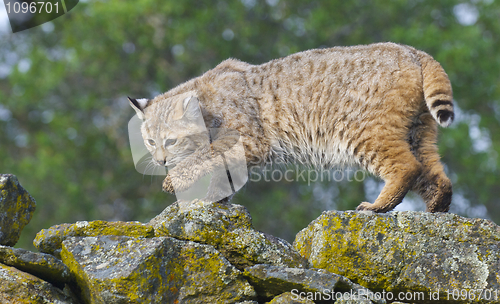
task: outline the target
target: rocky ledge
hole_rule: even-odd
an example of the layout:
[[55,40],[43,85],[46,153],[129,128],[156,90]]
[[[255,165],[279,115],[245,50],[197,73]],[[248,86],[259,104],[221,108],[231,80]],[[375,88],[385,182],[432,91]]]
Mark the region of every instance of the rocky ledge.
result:
[[12,176],[0,175],[0,237],[0,279],[0,303],[260,303],[382,303],[398,301],[406,302],[437,303],[447,301],[451,303],[500,303],[500,248],[500,227],[488,220],[464,218],[451,213],[395,212],[384,214],[326,211],[298,234],[293,246],[287,242],[254,229],[248,211],[240,205],[197,201],[173,203],[148,223],[91,221],[57,225],[39,232],[34,242],[38,253],[12,247],[19,237],[20,230],[9,224],[16,219],[30,220],[34,207],[34,201]]

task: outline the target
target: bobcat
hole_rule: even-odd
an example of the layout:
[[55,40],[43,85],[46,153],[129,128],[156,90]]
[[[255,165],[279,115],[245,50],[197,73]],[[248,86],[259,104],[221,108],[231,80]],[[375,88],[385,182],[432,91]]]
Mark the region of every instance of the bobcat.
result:
[[219,128],[238,131],[243,141],[247,164],[258,165],[275,159],[296,161],[318,168],[346,165],[357,165],[382,178],[386,183],[375,203],[362,202],[356,209],[383,212],[390,211],[398,205],[409,190],[413,190],[423,197],[428,212],[448,212],[451,200],[453,186],[444,172],[437,149],[437,124],[446,127],[454,120],[452,89],[447,75],[439,63],[426,53],[408,46],[391,43],[309,50],[294,54],[259,65],[253,65],[234,59],[225,60],[213,69],[150,100],[129,98],[132,106],[143,121],[141,129],[147,146],[158,165],[176,165],[168,174],[163,183],[163,190],[169,192],[186,189],[198,179],[210,173],[217,161],[211,157],[216,153],[227,151],[234,138],[218,133],[208,144],[199,144],[201,140],[185,139],[200,130],[188,123],[201,115],[207,128]]

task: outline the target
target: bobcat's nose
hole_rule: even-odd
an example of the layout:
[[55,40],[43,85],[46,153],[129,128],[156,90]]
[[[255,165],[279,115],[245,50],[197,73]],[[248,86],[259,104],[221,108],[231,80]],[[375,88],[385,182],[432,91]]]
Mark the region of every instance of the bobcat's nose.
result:
[[165,164],[165,160],[157,160],[157,163],[162,166],[166,165]]

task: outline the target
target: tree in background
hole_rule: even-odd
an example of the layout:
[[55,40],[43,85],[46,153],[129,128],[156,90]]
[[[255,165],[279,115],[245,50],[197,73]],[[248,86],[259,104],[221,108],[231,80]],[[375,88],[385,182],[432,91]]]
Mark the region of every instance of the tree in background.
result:
[[[16,174],[23,185],[37,200],[38,207],[32,222],[26,228],[19,246],[28,247],[37,231],[55,224],[80,220],[132,220],[147,221],[175,200],[174,196],[160,193],[162,177],[143,176],[135,171],[128,142],[127,124],[133,113],[125,96],[152,97],[206,71],[229,56],[255,64],[311,48],[389,41],[411,45],[430,54],[444,66],[453,85],[457,116],[452,127],[440,130],[440,152],[454,186],[454,198],[451,211],[468,216],[489,217],[500,223],[498,166],[497,161],[500,142],[500,73],[500,42],[493,37],[500,37],[500,3],[489,0],[467,1],[396,0],[352,1],[245,0],[237,1],[157,1],[145,0],[125,1],[82,1],[68,14],[42,26],[14,34],[8,29],[0,33],[0,172]],[[368,176],[364,181],[314,182],[250,182],[232,201],[248,207],[258,229],[293,241],[294,234],[326,209],[354,209],[362,201],[375,199],[381,182]],[[423,203],[413,196],[403,208],[423,208]]]

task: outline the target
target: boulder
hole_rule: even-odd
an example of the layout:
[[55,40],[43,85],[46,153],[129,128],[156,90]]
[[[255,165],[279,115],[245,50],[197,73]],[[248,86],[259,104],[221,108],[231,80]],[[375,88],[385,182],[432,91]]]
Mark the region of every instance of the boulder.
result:
[[239,271],[211,246],[166,237],[144,238],[134,238],[122,236],[100,236],[98,237],[71,237],[64,240],[61,255],[65,264],[68,265],[78,284],[80,297],[87,303],[231,303],[254,299],[256,295],[254,290]]
[[298,268],[307,267],[307,262],[288,242],[273,236],[255,230],[252,226],[252,218],[244,206],[225,203],[210,203],[197,200],[190,202],[176,202],[169,206],[159,215],[150,221],[149,225],[153,226],[157,237],[167,236],[214,246],[219,251],[235,266],[240,269],[257,264],[268,264]]
[[16,176],[11,174],[0,174],[0,245],[13,246],[16,244],[19,239],[22,229],[28,224],[32,217],[33,212],[35,211],[36,203],[29,193],[21,186]]
[[[293,300],[305,300],[334,302],[336,299],[362,297],[371,293],[369,290],[339,275],[331,273],[322,269],[312,269],[290,268],[279,266],[261,264],[246,268],[244,274],[249,280],[257,292],[260,298],[269,299],[284,293],[290,292]],[[380,304],[385,303],[385,301],[374,301]]]
[[43,280],[30,274],[21,271],[13,267],[0,264],[0,303],[5,304],[16,304],[20,303],[33,304],[47,303],[68,304],[76,304],[80,303],[68,293],[63,292],[62,290]]
[[65,283],[69,283],[71,279],[70,273],[68,267],[62,263],[62,261],[49,254],[31,252],[27,250],[18,248],[14,248],[0,245],[0,263],[17,268],[18,269],[36,276],[57,286],[63,288]]
[[153,227],[139,222],[120,222],[122,221],[110,222],[97,220],[92,222],[82,221],[72,224],[62,224],[53,226],[47,229],[44,229],[37,233],[35,240],[33,242],[34,246],[41,252],[51,254],[60,258],[60,253],[63,241],[69,237],[82,236],[80,237],[92,236],[111,235],[137,237],[153,237],[154,235]]
[[346,277],[373,290],[399,292],[415,291],[422,292],[428,301],[431,293],[443,300],[451,299],[450,294],[454,292],[467,292],[473,290],[489,290],[491,294],[500,289],[500,278],[498,274],[500,267],[500,227],[488,220],[480,219],[471,219],[448,213],[402,212],[394,212],[386,214],[377,214],[370,212],[348,212],[329,211],[324,213],[307,227],[297,234],[294,246],[312,265]]

